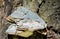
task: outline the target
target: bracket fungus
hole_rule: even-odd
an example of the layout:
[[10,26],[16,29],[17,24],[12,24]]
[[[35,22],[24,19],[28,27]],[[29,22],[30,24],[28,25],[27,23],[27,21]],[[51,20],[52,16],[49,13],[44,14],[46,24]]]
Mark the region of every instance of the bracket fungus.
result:
[[17,35],[25,37],[28,37],[32,35],[35,30],[43,29],[47,27],[47,25],[43,19],[37,15],[38,14],[33,12],[27,8],[21,6],[17,8],[18,9],[13,12],[11,12],[13,13],[6,18],[8,21],[16,22],[12,24],[11,24],[7,30],[6,29],[6,33],[11,34]]

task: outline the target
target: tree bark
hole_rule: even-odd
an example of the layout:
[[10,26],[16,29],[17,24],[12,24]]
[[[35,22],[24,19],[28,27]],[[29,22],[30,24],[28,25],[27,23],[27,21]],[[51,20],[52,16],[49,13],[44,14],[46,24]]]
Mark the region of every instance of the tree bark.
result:
[[[32,11],[38,13],[39,17],[40,16],[47,22],[48,26],[53,26],[55,30],[56,29],[59,29],[60,27],[60,16],[59,18],[60,14],[59,16],[60,12],[60,4],[59,6],[60,1],[58,0],[52,0],[54,1],[50,0],[0,0],[0,39],[6,39],[4,38],[8,39],[5,37],[7,37],[7,33],[6,35],[5,30],[6,30],[8,26],[8,22],[6,21],[5,17],[9,16],[11,13],[12,12],[13,12],[15,8],[19,6],[23,6],[28,8]],[[33,37],[33,36],[32,35],[32,37]],[[35,35],[35,37],[36,37],[36,36]]]

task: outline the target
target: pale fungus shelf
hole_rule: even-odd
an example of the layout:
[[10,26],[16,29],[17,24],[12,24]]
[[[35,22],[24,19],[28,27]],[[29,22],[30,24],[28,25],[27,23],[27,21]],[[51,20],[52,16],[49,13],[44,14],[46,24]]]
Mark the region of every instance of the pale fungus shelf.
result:
[[35,13],[30,10],[27,8],[21,6],[16,9],[18,10],[16,10],[10,15],[6,18],[8,21],[11,21],[15,23],[12,23],[6,31],[6,33],[20,36],[24,37],[28,37],[32,35],[34,31],[46,28],[47,26],[47,25],[44,20]]

